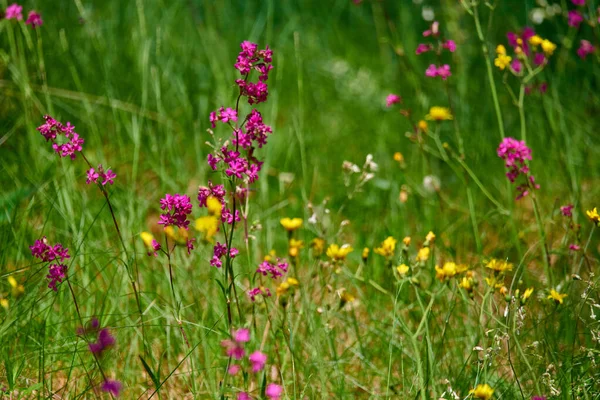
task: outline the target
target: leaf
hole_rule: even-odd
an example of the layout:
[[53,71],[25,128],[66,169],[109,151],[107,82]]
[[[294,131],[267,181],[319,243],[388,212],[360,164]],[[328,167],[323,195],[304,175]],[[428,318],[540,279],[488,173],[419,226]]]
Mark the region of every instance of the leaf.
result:
[[149,375],[155,386],[156,391],[158,391],[161,385],[160,380],[154,373],[151,368],[140,354],[139,357],[146,371]]

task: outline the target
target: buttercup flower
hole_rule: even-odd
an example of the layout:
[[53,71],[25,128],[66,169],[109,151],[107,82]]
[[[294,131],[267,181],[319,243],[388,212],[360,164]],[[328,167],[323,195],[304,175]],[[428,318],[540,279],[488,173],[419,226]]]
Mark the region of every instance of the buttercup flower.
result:
[[405,264],[402,264],[396,267],[396,268],[399,274],[402,276],[406,275],[410,270],[410,267]]
[[430,248],[428,247],[422,247],[418,252],[416,257],[416,261],[419,262],[425,262],[429,259],[430,253]]
[[310,246],[312,247],[313,251],[313,255],[314,257],[318,257],[322,255],[325,249],[326,242],[324,239],[320,238],[317,237],[312,240]]
[[496,59],[494,61],[494,65],[500,69],[500,70],[504,70],[510,63],[512,59],[513,58],[504,54],[498,54]]
[[524,305],[525,304],[527,300],[528,300],[532,293],[533,293],[534,289],[532,287],[527,289],[526,289],[521,297],[521,301]]
[[598,214],[597,207],[595,207],[591,210],[587,210],[586,213],[587,217],[597,226],[599,226],[600,224],[600,215]]
[[281,225],[289,232],[294,231],[298,229],[302,226],[303,222],[304,221],[300,218],[282,218],[280,221]]
[[453,118],[450,109],[443,107],[435,106],[430,108],[429,114],[427,114],[425,118],[428,120],[441,121],[448,120],[452,120]]
[[546,39],[545,38],[542,42],[541,46],[543,51],[548,56],[552,55],[554,51],[555,51],[557,46],[553,43],[550,41]]
[[556,303],[557,304],[563,304],[564,298],[565,298],[569,295],[565,294],[562,294],[555,290],[556,289],[551,289],[550,293],[547,298],[549,299],[553,299]]
[[468,394],[472,394],[474,398],[485,400],[489,400],[492,398],[494,391],[490,385],[486,384],[479,384],[473,389]]
[[391,236],[390,236],[384,240],[381,244],[381,246],[374,249],[374,252],[385,257],[391,257],[394,255],[396,246],[397,240]]
[[331,244],[327,250],[326,255],[334,261],[344,261],[349,253],[353,251],[352,247],[346,244],[340,247],[339,245],[335,244]]
[[513,267],[513,264],[503,261],[496,259],[492,259],[486,264],[486,268],[488,268],[498,273],[509,271],[512,271]]

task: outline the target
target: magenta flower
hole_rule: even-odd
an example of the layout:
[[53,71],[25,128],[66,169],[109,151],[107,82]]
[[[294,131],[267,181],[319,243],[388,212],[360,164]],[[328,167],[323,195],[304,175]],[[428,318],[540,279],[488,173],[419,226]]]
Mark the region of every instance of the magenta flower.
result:
[[220,121],[224,123],[228,123],[230,121],[236,122],[238,119],[236,111],[230,108],[221,107],[218,114],[215,112],[211,112],[209,118],[212,128],[215,128],[216,126],[215,122]]
[[542,82],[539,86],[538,91],[542,94],[546,93],[548,86],[549,85],[545,82]]
[[250,341],[250,332],[248,329],[244,328],[237,329],[239,330],[233,332],[234,341],[242,343],[246,343]]
[[230,366],[227,372],[231,375],[234,376],[238,373],[241,369],[240,365],[234,364]]
[[436,77],[438,73],[438,70],[435,64],[430,64],[430,66],[426,69],[425,74],[428,77]]
[[572,251],[577,251],[581,250],[581,247],[579,245],[575,244],[570,244],[569,246],[569,250]]
[[574,207],[574,205],[570,204],[563,206],[560,207],[560,210],[563,216],[571,218],[573,215],[572,216],[572,211]]
[[252,365],[252,372],[255,373],[260,371],[263,370],[267,360],[267,355],[259,351],[255,351],[254,353],[250,354],[249,359],[249,360]]
[[[520,35],[513,32],[508,32],[507,37],[509,45],[514,48],[521,47],[526,55],[530,55],[530,49],[528,44],[528,40],[535,35],[535,31],[529,27],[525,27]],[[519,44],[518,39],[521,39],[521,44]]]
[[273,383],[269,383],[271,384],[268,384],[265,390],[265,395],[271,400],[280,400],[283,392],[283,387],[279,385]]
[[111,334],[108,328],[102,328],[98,333],[96,342],[89,342],[89,349],[93,354],[100,355],[106,350],[111,347],[116,343],[115,338]]
[[106,379],[108,380],[105,380],[101,387],[101,390],[108,393],[115,397],[119,397],[122,389],[122,383],[118,381],[114,380]]
[[161,214],[158,224],[163,225],[166,227],[173,225],[183,229],[187,229],[190,222],[186,217],[192,212],[192,205],[188,196],[186,195],[174,194],[176,195],[166,194],[164,198],[160,202],[160,208],[168,212]]
[[240,330],[234,331],[232,335],[233,339],[226,339],[221,342],[221,347],[223,347],[227,356],[232,357],[238,360],[242,359],[245,355],[244,343],[247,343],[250,339],[250,334],[248,329],[242,328]]
[[439,34],[439,23],[438,21],[434,21],[429,29],[423,32],[423,35],[424,37],[431,36],[437,37]]
[[447,40],[443,45],[443,47],[451,52],[455,52],[456,50],[456,45],[454,41],[452,40]]
[[26,24],[31,25],[34,30],[36,26],[41,26],[43,23],[43,21],[40,14],[34,11],[30,11],[30,12],[26,21]]
[[59,243],[53,246],[48,245],[48,242],[45,236],[42,239],[36,240],[32,246],[29,247],[34,257],[39,259],[44,262],[50,262],[55,260],[60,259],[60,263],[63,263],[65,259],[71,258],[70,257],[68,248],[64,248],[62,244]]
[[[239,392],[237,396],[237,400],[251,400],[251,399],[250,395],[246,392]],[[357,4],[356,1],[357,0],[355,0],[355,4]]]
[[584,20],[583,15],[579,12],[575,10],[572,10],[568,12],[568,25],[574,27],[578,28],[583,21]]
[[253,303],[259,295],[263,295],[265,297],[269,297],[271,296],[271,292],[268,288],[263,288],[257,287],[247,291],[248,296]]
[[14,4],[8,6],[5,12],[5,19],[11,19],[22,20],[23,18],[22,11],[23,7],[16,3],[12,3]]
[[581,6],[585,5],[585,0],[571,0],[573,4],[577,6]]
[[443,79],[441,80],[445,80],[450,76],[451,76],[450,66],[447,64],[437,68],[437,75],[441,77]]
[[580,42],[580,46],[577,51],[577,55],[582,59],[586,59],[587,55],[591,54],[595,51],[595,47],[589,41],[585,40],[581,40]]
[[[548,399],[544,396],[533,396],[531,400],[546,400]],[[575,4],[575,1],[579,1],[577,0],[572,0]]]
[[389,107],[390,107],[395,104],[400,103],[401,103],[402,100],[401,97],[395,94],[389,94],[386,99],[386,106]]
[[[263,50],[258,50],[257,44],[245,41],[240,44],[242,50],[239,54],[236,62],[234,66],[242,75],[245,75],[245,79],[237,79],[236,83],[240,89],[240,93],[244,96],[248,98],[248,103],[253,104],[263,102],[267,100],[268,92],[268,88],[265,83],[268,79],[268,74],[274,68],[271,64],[272,60],[272,51],[268,46]],[[248,76],[253,69],[259,72],[259,82],[255,83],[247,81]]]
[[431,44],[419,44],[416,49],[415,53],[417,54],[415,55],[419,55],[421,54],[432,50],[433,48]]
[[54,291],[57,291],[57,285],[63,282],[66,277],[67,266],[63,264],[50,264],[48,268],[49,268],[49,274],[45,277],[49,280],[48,287]]
[[525,183],[516,187],[518,193],[516,199],[518,200],[528,195],[530,189],[539,189],[539,185],[535,183],[534,175],[530,175],[529,171],[528,161],[532,160],[531,153],[531,149],[527,147],[524,141],[519,141],[513,138],[508,137],[501,142],[497,150],[497,155],[505,161],[505,167],[509,169],[506,175],[512,184],[515,182],[519,176],[523,176]]
[[[71,159],[75,159],[77,152],[81,152],[84,141],[74,130],[75,127],[68,122],[64,125],[47,115],[43,118],[47,121],[36,129],[45,137],[47,141],[51,141],[53,142],[52,146],[56,153],[61,157],[65,157],[69,156]],[[56,139],[61,135],[65,135],[66,141],[62,144],[56,143]]]
[[518,74],[522,72],[522,63],[518,59],[514,59],[511,63],[511,68],[512,68],[514,72]]
[[271,262],[266,260],[261,263],[255,272],[263,274],[264,276],[271,275],[272,280],[282,276],[288,272],[289,264],[283,260],[278,258],[275,262]]
[[545,63],[546,62],[546,58],[544,54],[542,53],[537,53],[534,55],[534,59],[533,61],[536,66],[539,66]]
[[113,180],[116,178],[116,174],[110,169],[105,171],[101,163],[97,168],[98,169],[90,168],[87,172],[87,177],[86,182],[87,184],[94,183],[98,183],[99,180],[103,187],[107,184],[114,184]]

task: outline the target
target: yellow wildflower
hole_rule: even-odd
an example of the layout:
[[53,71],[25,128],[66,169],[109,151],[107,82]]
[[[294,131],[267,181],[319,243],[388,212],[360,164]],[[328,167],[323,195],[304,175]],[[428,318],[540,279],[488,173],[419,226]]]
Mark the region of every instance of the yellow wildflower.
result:
[[179,244],[184,244],[187,242],[189,235],[187,230],[182,228],[178,228],[176,231],[173,226],[168,226],[164,228],[164,232],[165,232],[168,238]]
[[365,263],[367,261],[370,251],[368,247],[365,247],[362,252],[362,259]]
[[152,248],[152,241],[154,240],[154,236],[151,233],[147,232],[142,232],[140,235],[142,240],[147,248]]
[[420,261],[424,262],[428,260],[429,259],[430,251],[429,247],[422,247],[418,252],[416,259],[416,261]]
[[558,304],[563,304],[564,298],[565,298],[569,295],[565,294],[562,294],[553,289],[550,291],[550,295],[548,295],[547,299],[552,299]]
[[287,283],[291,286],[299,286],[299,281],[296,279],[291,277],[287,279]]
[[9,306],[9,303],[7,299],[3,298],[1,298],[0,301],[0,306],[4,308],[6,310],[8,310]]
[[486,283],[491,287],[494,287],[494,289],[499,289],[503,287],[503,283],[502,282],[498,282],[495,277],[489,277],[485,278]]
[[470,390],[469,394],[473,394],[473,397],[479,399],[486,400],[490,400],[492,397],[494,392],[494,388],[493,390],[490,385],[486,384],[478,384],[474,389]]
[[314,238],[311,242],[311,246],[313,249],[313,255],[314,257],[318,257],[322,255],[324,251],[326,243],[324,239],[320,238],[316,237],[318,238]]
[[435,106],[430,108],[429,114],[428,114],[424,117],[428,120],[442,121],[445,120],[450,120],[454,119],[449,108],[444,107]]
[[345,307],[343,306],[347,303],[351,303],[355,301],[355,297],[347,291],[345,289],[340,295],[340,308]]
[[393,157],[396,162],[401,163],[404,161],[404,157],[402,153],[400,152],[395,152]]
[[533,36],[529,38],[529,43],[533,46],[538,46],[542,44],[543,40],[540,36],[536,35]]
[[597,207],[595,207],[591,210],[587,210],[586,213],[587,217],[594,223],[598,226],[600,225],[600,215],[598,214]]
[[339,245],[335,244],[331,244],[328,248],[326,254],[328,257],[335,261],[341,261],[345,260],[348,254],[353,251],[353,248],[346,244],[340,247]]
[[221,203],[217,198],[213,196],[209,196],[207,199],[207,207],[209,214],[219,218],[221,217],[222,208],[222,204]]
[[276,292],[277,296],[281,296],[286,294],[290,287],[290,285],[287,281],[283,281],[276,289]]
[[281,225],[289,232],[295,231],[301,227],[304,221],[300,218],[282,218],[280,221]]
[[448,280],[458,274],[467,270],[467,267],[464,265],[459,265],[453,262],[446,262],[441,269],[438,265],[435,266],[436,274],[436,278],[442,281]]
[[474,283],[473,278],[465,276],[464,276],[459,284],[459,286],[466,290],[468,292],[472,292],[474,287],[473,286]]
[[507,295],[508,291],[509,290],[505,287],[507,286],[502,286],[499,291],[501,295]]
[[496,47],[496,53],[499,55],[506,55],[506,49],[504,45],[501,44]]
[[297,240],[292,238],[289,242],[289,249],[288,253],[290,257],[297,257],[300,249],[304,248],[304,242],[300,240]]
[[504,70],[510,63],[512,59],[512,57],[503,54],[499,54],[495,60],[494,61],[494,65],[500,69],[500,70]]
[[526,289],[521,298],[521,302],[524,303],[526,302],[533,292],[534,290],[531,286],[531,288]]
[[399,274],[402,276],[406,275],[409,272],[410,268],[410,267],[405,264],[400,264],[402,265],[397,266],[397,268],[396,268]]
[[24,286],[18,283],[14,277],[10,275],[7,279],[9,283],[12,288],[12,295],[13,297],[17,297],[24,293]]
[[381,245],[381,246],[374,249],[374,252],[385,257],[390,257],[394,255],[397,240],[391,236],[390,236],[384,240]]
[[424,120],[420,120],[418,123],[418,127],[421,131],[426,133],[428,130],[428,125],[426,121]]
[[210,215],[208,216],[204,216],[196,219],[195,224],[195,229],[205,235],[205,240],[212,241],[212,237],[217,233],[219,226],[220,219],[215,215]]
[[273,248],[272,250],[270,250],[268,254],[264,257],[264,261],[266,261],[272,263],[276,262],[277,258],[276,252]]
[[550,41],[546,39],[544,39],[541,44],[542,49],[547,56],[551,56],[557,47],[555,44]]
[[427,235],[426,237],[426,241],[430,243],[431,243],[435,240],[436,236],[431,230]]
[[508,262],[495,259],[491,259],[486,265],[486,267],[493,270],[498,273],[508,271],[512,271],[513,267],[513,264],[509,263]]
[[411,241],[411,237],[407,236],[408,237],[404,237],[403,241],[404,245],[408,247],[409,245],[410,247]]

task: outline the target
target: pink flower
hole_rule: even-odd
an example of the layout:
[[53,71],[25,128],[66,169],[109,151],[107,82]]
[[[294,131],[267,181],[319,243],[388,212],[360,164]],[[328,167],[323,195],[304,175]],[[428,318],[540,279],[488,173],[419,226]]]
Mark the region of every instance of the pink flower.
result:
[[234,364],[230,366],[228,370],[228,374],[232,375],[233,376],[237,374],[241,369],[240,365]]
[[542,53],[536,53],[534,56],[534,64],[537,66],[539,66],[545,63],[546,62],[546,58],[544,54]]
[[43,19],[42,21],[41,15],[34,11],[30,11],[30,12],[26,21],[26,24],[31,25],[34,30],[36,26],[41,26],[43,23]]
[[429,29],[423,32],[423,35],[424,37],[431,36],[437,37],[439,34],[439,23],[438,21],[434,21]]
[[582,248],[576,244],[570,244],[569,246],[569,250],[572,251],[578,251]]
[[87,176],[86,183],[89,184],[93,182],[96,183],[99,178],[99,174],[93,169],[95,168],[90,168],[87,172]]
[[585,40],[581,40],[580,42],[580,46],[577,51],[578,56],[582,59],[586,59],[587,55],[591,54],[595,51],[595,47],[589,41]]
[[445,64],[437,69],[437,75],[441,77],[444,81],[445,80],[450,76],[451,76],[450,66],[447,64]]
[[516,199],[518,200],[528,195],[530,189],[539,189],[539,185],[535,183],[535,177],[531,175],[527,161],[531,160],[531,150],[526,145],[524,141],[519,141],[513,138],[507,137],[500,144],[497,150],[497,155],[505,161],[505,167],[509,170],[506,174],[511,183],[515,183],[516,179],[522,175],[524,178],[525,183],[516,187],[518,193]]
[[59,243],[53,246],[48,245],[48,242],[45,236],[41,239],[36,241],[30,248],[33,257],[37,258],[44,262],[50,262],[59,259],[61,264],[66,259],[70,258],[69,252],[68,248],[63,247],[63,245]]
[[430,64],[430,66],[426,69],[425,74],[428,77],[436,77],[438,73],[438,70],[435,64]]
[[259,287],[255,287],[257,288],[250,289],[247,293],[251,301],[253,302],[255,301],[257,296],[261,295],[261,294],[266,297],[270,297],[271,293],[269,289],[267,288],[262,289]]
[[50,264],[49,267],[49,272],[46,277],[49,281],[48,288],[50,288],[54,291],[57,291],[57,284],[62,283],[66,276],[67,266],[63,264]]
[[571,0],[573,4],[577,6],[581,6],[585,5],[585,0]]
[[267,355],[259,351],[256,351],[249,356],[249,360],[252,365],[252,372],[256,373],[262,370],[263,370],[267,360]]
[[116,178],[116,174],[110,169],[104,171],[103,165],[99,164],[97,170],[90,168],[87,172],[87,177],[86,182],[87,184],[96,183],[100,182],[103,187],[107,184],[114,184],[113,180]]
[[188,196],[186,195],[174,194],[176,195],[166,194],[164,198],[160,200],[160,208],[166,211],[165,213],[161,214],[158,223],[160,225],[164,225],[165,227],[173,225],[183,229],[187,229],[190,222],[186,217],[192,212],[192,205]]
[[522,63],[517,59],[516,59],[511,62],[511,67],[515,73],[519,74],[522,70]]
[[568,217],[572,217],[572,211],[574,207],[573,204],[567,204],[569,205],[562,206],[561,205],[560,210],[563,216]]
[[432,45],[430,44],[419,44],[416,49],[415,53],[417,54],[415,55],[419,55],[421,54],[429,51],[432,50]]
[[249,330],[244,328],[241,328],[236,331],[234,331],[233,335],[236,342],[245,343],[250,341],[250,334]]
[[283,392],[283,387],[279,385],[273,383],[269,383],[271,384],[268,384],[265,391],[265,395],[271,400],[280,400],[281,396]]
[[249,394],[245,392],[240,392],[237,396],[237,400],[251,400],[251,398]]
[[456,50],[456,45],[454,41],[452,40],[447,40],[443,45],[443,47],[451,52],[455,52]]
[[[37,128],[37,129],[47,141],[51,141],[53,142],[52,146],[55,152],[61,157],[65,157],[69,156],[72,160],[76,158],[76,152],[81,152],[84,141],[74,130],[75,127],[68,122],[64,125],[48,115],[44,116],[45,123]],[[59,135],[64,135],[67,141],[62,144],[55,143],[55,141]]]
[[232,357],[238,360],[242,359],[245,355],[244,343],[248,342],[250,339],[250,334],[248,329],[242,328],[232,333],[233,339],[227,339],[222,341],[221,345],[224,349],[227,356]]
[[402,100],[401,97],[395,94],[389,94],[386,99],[386,106],[389,107],[390,107],[395,104],[400,103],[401,103]]
[[100,355],[106,350],[111,347],[116,343],[115,338],[111,334],[108,328],[104,328],[99,331],[98,336],[96,342],[89,342],[89,349],[93,354]]
[[549,85],[545,82],[542,82],[539,86],[539,92],[542,94],[546,93],[548,86]]
[[5,12],[5,18],[8,19],[12,19],[21,20],[23,19],[22,10],[24,8],[16,3],[11,4],[13,5],[8,6]]
[[122,385],[121,382],[114,380],[106,379],[108,380],[105,380],[101,387],[101,390],[108,393],[115,397],[119,397],[120,393],[122,389]]
[[574,27],[578,28],[583,21],[584,19],[582,15],[582,14],[575,10],[572,10],[568,12],[568,25]]

